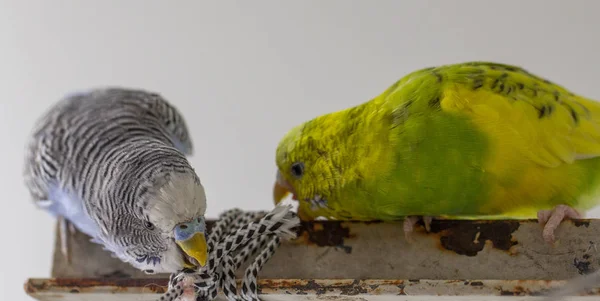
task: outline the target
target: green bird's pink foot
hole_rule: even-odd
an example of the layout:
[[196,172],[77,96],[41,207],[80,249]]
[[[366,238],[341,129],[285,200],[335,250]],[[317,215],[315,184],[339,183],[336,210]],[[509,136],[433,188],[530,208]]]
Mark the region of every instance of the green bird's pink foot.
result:
[[430,227],[433,217],[429,216],[409,216],[405,218],[403,225],[404,232],[405,238],[408,242],[411,242],[415,240],[412,238],[412,234],[414,231],[414,227],[421,218],[422,218],[425,226],[426,231],[428,232],[430,231]]
[[538,217],[538,223],[544,225],[542,235],[545,241],[550,244],[554,243],[555,239],[555,231],[562,221],[566,219],[579,219],[583,217],[578,211],[573,208],[566,205],[557,205],[554,209],[550,210],[540,210],[537,215]]

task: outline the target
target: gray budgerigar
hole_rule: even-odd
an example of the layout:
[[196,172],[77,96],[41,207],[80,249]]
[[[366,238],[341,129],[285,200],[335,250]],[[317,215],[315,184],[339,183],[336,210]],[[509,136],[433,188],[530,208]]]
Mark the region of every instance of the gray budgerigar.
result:
[[60,219],[62,251],[69,257],[69,229],[77,228],[122,260],[149,273],[174,272],[185,267],[204,266],[207,258],[207,247],[205,235],[205,217],[206,203],[205,192],[200,180],[186,158],[193,150],[186,124],[181,114],[160,95],[144,91],[119,88],[105,88],[69,96],[56,103],[36,124],[26,152],[25,182],[36,204]]

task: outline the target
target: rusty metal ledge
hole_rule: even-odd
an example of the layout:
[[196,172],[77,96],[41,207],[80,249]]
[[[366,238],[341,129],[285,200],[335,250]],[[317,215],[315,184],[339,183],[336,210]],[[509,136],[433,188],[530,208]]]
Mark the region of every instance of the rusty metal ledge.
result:
[[[437,280],[458,279],[489,279],[510,280],[517,279],[540,280],[564,280],[599,269],[600,263],[600,220],[565,221],[556,231],[557,243],[553,246],[546,244],[541,238],[541,227],[535,220],[513,221],[463,221],[443,220],[433,221],[430,234],[421,227],[417,227],[413,243],[406,243],[401,223],[320,222],[304,223],[297,240],[283,244],[261,272],[260,277],[274,279],[427,279]],[[168,278],[168,275],[147,275],[112,257],[98,245],[90,242],[88,237],[81,233],[76,233],[72,249],[72,264],[68,264],[61,254],[58,239],[55,248],[51,278]],[[238,277],[243,275],[240,269]]]
[[[427,300],[428,295],[433,300],[457,300],[458,295],[463,300],[537,300],[543,294],[562,285],[565,281],[517,280],[354,280],[350,279],[330,280],[300,280],[296,279],[276,280],[264,279],[259,282],[261,300],[273,300]],[[28,294],[39,300],[155,300],[165,291],[167,280],[163,279],[143,279],[109,280],[87,279],[31,279],[26,283],[25,288]],[[595,290],[584,296],[571,297],[565,300],[598,300],[600,296],[600,290]],[[226,300],[222,294],[217,300]]]
[[[531,295],[548,286],[559,285],[561,281],[597,270],[600,266],[600,220],[588,219],[563,222],[556,233],[557,241],[553,247],[544,243],[541,236],[541,226],[534,220],[474,221],[437,220],[432,223],[431,232],[427,234],[422,226],[417,227],[412,244],[405,241],[401,222],[387,223],[336,222],[332,221],[304,223],[299,231],[300,235],[297,240],[283,243],[274,256],[264,267],[259,275],[265,300],[280,293],[286,295],[290,285],[297,285],[303,281],[294,279],[324,279],[313,282],[325,287],[326,296],[336,296],[336,291],[330,288],[335,284],[350,281],[338,279],[380,279],[361,282],[379,286],[377,291],[390,292],[398,289],[400,284],[411,288],[409,296],[429,286],[428,294],[438,289],[441,293],[468,296],[474,293],[501,295],[503,291],[512,293],[520,285],[523,294]],[[92,297],[101,294],[135,294],[145,296],[141,288],[155,295],[146,284],[163,283],[168,275],[147,275],[112,257],[98,245],[89,242],[89,237],[77,232],[72,243],[72,264],[68,264],[61,255],[58,239],[55,248],[51,280],[34,279],[27,283],[28,292],[41,300],[53,300],[48,296],[81,294],[83,290],[71,294],[69,287],[81,287],[83,279],[97,279],[87,283],[98,283],[86,295],[86,300],[105,300]],[[307,300],[294,293],[292,300]],[[397,279],[421,279],[420,283]],[[243,274],[242,268],[237,274],[239,279]],[[466,281],[457,279],[480,279],[476,281]],[[367,298],[357,300],[386,300]]]

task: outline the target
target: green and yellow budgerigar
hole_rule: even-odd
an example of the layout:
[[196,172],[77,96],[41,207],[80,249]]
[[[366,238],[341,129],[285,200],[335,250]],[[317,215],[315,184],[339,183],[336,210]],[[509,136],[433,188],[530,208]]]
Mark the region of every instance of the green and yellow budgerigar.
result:
[[307,221],[319,217],[342,220],[397,220],[405,217],[405,231],[409,235],[418,217],[424,218],[427,226],[432,217],[465,219],[532,218],[537,216],[544,227],[543,236],[546,241],[554,242],[554,231],[563,219],[583,217],[580,213],[597,205],[600,192],[600,104],[571,92],[564,88],[516,66],[486,62],[470,62],[424,69],[408,74],[372,100],[351,108],[319,116],[292,129],[281,140],[276,151],[277,179],[274,189],[274,199],[277,204],[290,192],[299,200],[299,216]]

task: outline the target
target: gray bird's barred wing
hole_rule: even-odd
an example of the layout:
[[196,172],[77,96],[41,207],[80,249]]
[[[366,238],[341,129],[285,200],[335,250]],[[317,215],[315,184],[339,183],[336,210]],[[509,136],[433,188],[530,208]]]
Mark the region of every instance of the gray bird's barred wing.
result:
[[96,90],[99,97],[107,98],[125,104],[134,102],[140,105],[144,105],[147,109],[146,114],[154,114],[156,118],[160,121],[167,130],[172,143],[177,149],[186,155],[193,155],[193,146],[187,125],[183,117],[180,112],[159,94],[140,90],[134,90],[118,88],[111,88],[103,90]]
[[[146,91],[120,88],[105,88],[69,95],[50,108],[36,123],[26,149],[24,174],[25,182],[34,201],[44,207],[48,207],[50,201],[68,203],[61,207],[77,205],[85,194],[81,190],[85,185],[77,182],[90,177],[97,172],[96,162],[107,158],[100,156],[119,143],[120,138],[147,137],[162,141],[167,145],[171,145],[187,156],[193,153],[193,148],[188,129],[182,115],[160,95]],[[55,215],[61,215],[58,209],[47,208]]]

